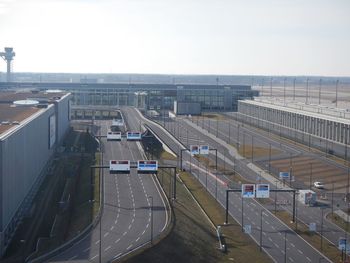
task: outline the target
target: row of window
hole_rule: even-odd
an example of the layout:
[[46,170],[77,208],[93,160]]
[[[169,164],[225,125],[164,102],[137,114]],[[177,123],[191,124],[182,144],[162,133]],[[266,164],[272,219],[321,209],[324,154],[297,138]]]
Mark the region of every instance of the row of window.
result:
[[265,107],[261,106],[248,104],[241,102],[239,104],[239,112],[243,113],[256,118],[278,124],[283,126],[301,131],[324,138],[347,144],[350,142],[350,125],[342,123],[315,117],[307,116],[300,114]]

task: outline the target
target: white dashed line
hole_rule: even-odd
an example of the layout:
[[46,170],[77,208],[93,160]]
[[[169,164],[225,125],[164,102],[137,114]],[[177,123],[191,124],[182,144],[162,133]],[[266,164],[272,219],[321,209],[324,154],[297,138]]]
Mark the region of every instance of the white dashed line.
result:
[[115,243],[118,243],[120,240],[120,238],[116,240]]
[[70,258],[68,259],[71,260],[72,260],[78,257],[78,255],[76,255]]
[[92,260],[96,258],[99,254],[95,255],[96,256],[89,258]]
[[94,243],[97,244],[101,241],[99,240]]
[[295,262],[294,261],[290,256],[289,259],[291,262]]
[[111,247],[112,246],[108,246],[104,251],[106,251],[110,249]]
[[139,236],[136,240],[137,243],[140,239],[140,238]]
[[127,249],[128,251],[132,246],[132,244],[128,246]]
[[84,250],[82,251],[85,252],[86,252],[90,250],[90,247],[89,247]]
[[301,255],[302,254],[304,253],[302,251],[298,249],[298,251]]
[[104,234],[104,238],[105,237],[109,235],[109,232],[108,232]]
[[308,257],[305,258],[310,262],[311,262],[311,259]]

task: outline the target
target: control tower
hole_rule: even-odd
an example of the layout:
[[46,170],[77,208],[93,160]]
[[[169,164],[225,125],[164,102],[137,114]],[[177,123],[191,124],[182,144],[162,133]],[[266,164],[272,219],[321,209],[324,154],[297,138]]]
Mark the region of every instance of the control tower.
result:
[[11,47],[5,47],[5,52],[0,52],[0,57],[1,57],[6,61],[7,65],[7,82],[10,82],[11,80],[11,69],[12,61],[15,55],[15,52],[13,52],[13,48]]

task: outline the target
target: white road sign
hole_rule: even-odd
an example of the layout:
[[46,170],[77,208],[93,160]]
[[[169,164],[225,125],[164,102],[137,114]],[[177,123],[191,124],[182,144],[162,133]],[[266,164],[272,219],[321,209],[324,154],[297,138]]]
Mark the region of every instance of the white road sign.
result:
[[128,133],[127,131],[127,140],[141,140],[141,133],[139,132],[133,132],[129,131]]
[[128,160],[110,160],[110,163],[109,168],[111,173],[126,173],[130,172],[130,161]]
[[199,145],[190,145],[190,152],[192,156],[195,155],[196,155],[200,154],[200,150]]
[[287,180],[291,177],[290,176],[289,172],[280,172],[279,174],[279,178],[283,180]]
[[243,230],[244,228],[244,233],[249,234],[251,234],[251,225],[244,225]]
[[107,140],[121,140],[121,132],[117,132],[109,131],[107,133]]
[[316,223],[309,223],[309,231],[312,232],[316,232]]
[[256,187],[256,198],[269,198],[269,193],[270,189],[269,184],[257,184]]
[[200,149],[199,151],[201,155],[208,155],[209,153],[209,145],[202,145],[201,144]]
[[137,168],[138,172],[157,172],[158,168],[158,161],[154,160],[139,160],[137,164]]
[[255,184],[242,184],[242,193],[241,193],[243,198],[254,198],[255,196]]

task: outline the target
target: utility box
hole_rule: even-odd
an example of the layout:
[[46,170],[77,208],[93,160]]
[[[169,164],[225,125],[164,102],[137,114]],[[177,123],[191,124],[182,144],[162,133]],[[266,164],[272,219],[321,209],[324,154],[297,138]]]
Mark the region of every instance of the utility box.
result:
[[309,205],[311,206],[315,205],[317,200],[317,196],[315,192],[311,190],[299,190],[298,199],[301,203],[305,205]]

